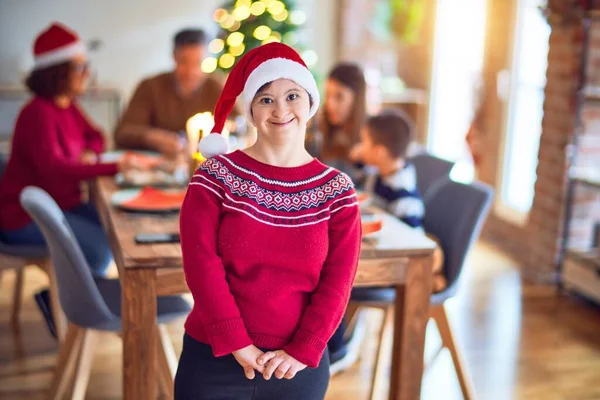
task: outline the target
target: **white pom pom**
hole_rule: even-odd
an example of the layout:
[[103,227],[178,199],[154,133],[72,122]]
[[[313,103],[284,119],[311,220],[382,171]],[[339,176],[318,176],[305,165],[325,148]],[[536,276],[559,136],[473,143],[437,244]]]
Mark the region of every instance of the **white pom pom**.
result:
[[228,140],[222,135],[218,133],[212,133],[202,138],[198,146],[198,149],[205,158],[210,158],[218,155],[227,153],[228,149]]

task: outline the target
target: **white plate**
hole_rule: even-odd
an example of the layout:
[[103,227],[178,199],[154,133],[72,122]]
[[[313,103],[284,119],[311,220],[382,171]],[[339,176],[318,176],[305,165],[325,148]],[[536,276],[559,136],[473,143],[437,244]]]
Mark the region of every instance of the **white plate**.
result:
[[121,157],[124,153],[124,151],[108,151],[110,152],[105,152],[101,154],[100,155],[100,162],[105,163],[110,163],[117,162]]
[[111,203],[115,206],[119,206],[126,202],[130,201],[134,198],[141,192],[142,188],[132,188],[128,189],[125,189],[117,191],[111,196]]
[[107,163],[118,162],[125,152],[129,152],[133,153],[146,155],[151,156],[158,156],[161,154],[153,151],[135,150],[116,150],[114,151],[110,151],[100,154],[100,162]]

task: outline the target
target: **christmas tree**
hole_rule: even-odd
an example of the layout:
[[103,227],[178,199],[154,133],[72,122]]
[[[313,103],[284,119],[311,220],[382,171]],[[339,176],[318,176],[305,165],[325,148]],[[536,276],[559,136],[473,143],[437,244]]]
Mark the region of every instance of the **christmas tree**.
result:
[[211,55],[203,61],[202,70],[208,73],[218,70],[227,72],[235,65],[236,61],[250,50],[263,44],[275,41],[287,44],[298,50],[309,67],[316,63],[316,53],[311,50],[307,50],[302,42],[302,36],[299,31],[301,26],[306,20],[306,14],[297,8],[294,0],[282,1],[278,0],[232,0],[226,2],[214,12],[213,19],[221,26],[217,38],[210,42],[208,49]]

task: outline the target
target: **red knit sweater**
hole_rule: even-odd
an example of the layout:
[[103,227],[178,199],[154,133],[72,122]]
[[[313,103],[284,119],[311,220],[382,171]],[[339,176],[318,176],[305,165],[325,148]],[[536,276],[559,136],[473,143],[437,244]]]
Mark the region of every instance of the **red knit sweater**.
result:
[[72,103],[67,109],[61,109],[52,101],[35,96],[20,112],[14,131],[10,159],[0,182],[0,229],[9,230],[19,229],[32,221],[20,205],[19,196],[23,188],[30,185],[40,187],[49,193],[62,209],[72,208],[81,203],[80,181],[102,175],[114,175],[117,171],[117,165],[113,163],[107,164],[83,165],[79,161],[82,151],[88,149],[98,154],[103,151],[104,140],[100,131],[89,123],[77,106]]
[[310,367],[317,367],[328,341],[342,319],[356,273],[361,241],[361,226],[358,205],[352,182],[346,175],[315,160],[301,167],[283,168],[260,163],[239,150],[230,154],[209,159],[201,165],[192,179],[181,212],[180,222],[183,264],[187,282],[196,302],[185,324],[186,332],[197,340],[211,345],[215,356],[225,355],[251,344],[268,349],[283,349],[295,358]]

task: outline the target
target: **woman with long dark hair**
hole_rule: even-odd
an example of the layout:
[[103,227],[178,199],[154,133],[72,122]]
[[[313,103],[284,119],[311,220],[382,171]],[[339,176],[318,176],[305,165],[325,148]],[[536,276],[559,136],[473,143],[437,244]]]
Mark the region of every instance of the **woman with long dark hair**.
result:
[[337,167],[347,172],[352,169],[352,163],[349,157],[350,149],[360,141],[360,131],[366,117],[366,83],[363,71],[356,63],[340,63],[331,70],[326,83],[324,104],[319,117],[319,129],[323,136],[323,147],[320,159],[327,164]]

